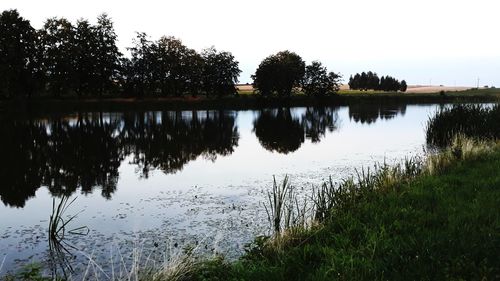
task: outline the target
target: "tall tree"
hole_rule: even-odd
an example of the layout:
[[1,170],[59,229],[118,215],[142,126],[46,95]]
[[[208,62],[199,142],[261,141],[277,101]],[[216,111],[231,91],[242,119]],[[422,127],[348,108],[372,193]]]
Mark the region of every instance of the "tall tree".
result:
[[113,23],[107,14],[103,13],[97,19],[97,24],[95,28],[96,38],[96,53],[95,57],[97,69],[97,86],[100,97],[105,92],[109,92],[113,90],[115,83],[115,79],[119,76],[121,52],[120,53],[116,44],[117,36],[114,30]]
[[9,98],[15,96],[20,97],[30,93],[29,85],[33,82],[31,80],[35,61],[36,49],[35,41],[36,39],[36,33],[29,21],[22,18],[16,10],[6,10],[0,16],[0,96]]
[[75,54],[74,52],[75,60],[75,89],[79,97],[83,95],[94,95],[97,88],[95,84],[95,79],[97,79],[97,62],[96,58],[97,52],[97,41],[95,29],[94,27],[90,25],[88,21],[82,19],[77,21],[74,42]]
[[299,86],[305,74],[305,63],[300,56],[293,52],[287,51],[282,51],[268,57],[263,60],[252,77],[254,81],[254,87],[263,95],[269,95],[275,92],[282,96],[290,96],[293,88]]
[[203,88],[207,95],[218,95],[216,96],[230,95],[236,93],[236,89],[235,85],[238,81],[238,77],[241,72],[238,66],[238,63],[230,52],[219,52],[213,47],[203,50],[201,55],[203,59]]
[[137,33],[137,35],[133,42],[134,46],[127,49],[131,52],[131,59],[124,62],[126,74],[125,76],[126,80],[126,88],[134,94],[142,98],[149,90],[153,84],[152,73],[152,68],[151,64],[152,60],[152,43],[148,38],[147,33]]
[[76,51],[74,47],[75,30],[70,22],[64,18],[51,18],[46,21],[41,32],[41,38],[44,49],[43,62],[46,68],[48,81],[49,89],[55,97],[59,97],[63,94],[68,93],[74,85],[75,81],[75,64],[74,55]]
[[185,46],[180,40],[173,37],[162,37],[152,45],[152,73],[155,84],[154,90],[159,89],[163,95],[172,95],[179,96],[188,92],[192,93],[198,90],[201,82],[202,60],[200,56],[193,50]]

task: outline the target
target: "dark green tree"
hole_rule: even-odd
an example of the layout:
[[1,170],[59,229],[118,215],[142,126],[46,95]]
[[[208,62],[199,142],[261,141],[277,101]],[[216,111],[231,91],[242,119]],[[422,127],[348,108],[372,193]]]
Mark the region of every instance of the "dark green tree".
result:
[[380,80],[377,74],[373,72],[369,71],[367,74],[367,79],[366,83],[365,90],[370,89],[374,90],[378,89],[380,81]]
[[404,88],[401,83],[396,79],[390,76],[382,76],[380,79],[377,74],[370,71],[366,73],[364,71],[360,74],[356,74],[353,78],[353,76],[350,77],[349,82],[350,89],[354,90],[358,89],[365,90],[370,90],[393,91],[398,91],[403,89],[406,91],[406,83]]
[[137,33],[137,37],[133,40],[134,46],[127,49],[131,52],[131,60],[124,60],[125,78],[125,87],[127,92],[140,97],[144,97],[150,90],[151,86],[153,83],[152,67],[151,62],[153,61],[152,56],[152,42],[148,38],[147,33]]
[[203,50],[201,55],[203,59],[203,89],[207,95],[215,95],[219,96],[236,94],[236,89],[235,85],[238,81],[238,77],[241,72],[238,66],[238,63],[230,52],[219,52],[213,47]]
[[120,53],[116,44],[117,36],[114,30],[113,23],[107,14],[101,14],[97,19],[97,25],[95,26],[96,46],[95,62],[97,67],[96,80],[99,97],[106,93],[113,91],[116,85],[116,80],[119,75],[121,53]]
[[194,51],[185,46],[180,40],[173,37],[161,37],[158,41],[151,45],[151,63],[152,76],[154,84],[153,87],[154,91],[159,90],[162,95],[169,95],[180,96],[186,93],[195,94],[199,89],[201,83],[202,67],[202,57]]
[[329,94],[335,93],[339,90],[340,86],[340,75],[332,72],[327,73],[327,68],[323,67],[321,63],[317,61],[313,61],[311,65],[306,66],[305,75],[302,81],[302,88],[307,95],[319,96],[323,96]]
[[402,80],[400,84],[399,90],[402,92],[406,92],[407,88],[407,84],[405,80]]
[[254,86],[260,94],[267,96],[276,93],[280,96],[290,96],[293,88],[299,86],[305,74],[305,64],[301,57],[294,52],[286,51],[282,51],[268,57],[263,60],[260,64],[252,78],[254,81]]
[[360,74],[356,73],[354,77],[352,75],[350,78],[348,83],[349,87],[351,90],[355,90],[360,89],[360,78],[361,80]]
[[95,29],[87,20],[82,19],[77,21],[74,42],[74,46],[75,54],[74,52],[75,66],[75,90],[78,96],[80,97],[84,95],[93,95],[97,89],[95,81],[98,79],[97,74],[98,74],[96,57],[97,53],[97,41]]
[[51,18],[46,21],[41,32],[41,38],[44,49],[43,58],[43,64],[45,65],[46,69],[49,90],[55,97],[59,97],[70,92],[74,85],[76,76],[75,74],[76,66],[75,58],[74,54],[76,53],[74,42],[75,34],[75,30],[70,22],[63,18]]
[[34,74],[36,50],[36,33],[29,21],[22,18],[16,10],[6,10],[0,16],[0,96],[8,98],[13,97],[18,97],[30,95],[33,75]]

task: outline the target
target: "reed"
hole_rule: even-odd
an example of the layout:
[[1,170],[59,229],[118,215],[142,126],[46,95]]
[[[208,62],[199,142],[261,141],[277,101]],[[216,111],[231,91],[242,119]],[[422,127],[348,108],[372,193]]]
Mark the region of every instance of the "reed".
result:
[[268,220],[272,229],[275,234],[282,232],[284,229],[288,229],[297,226],[304,226],[308,222],[307,217],[309,212],[309,208],[307,203],[307,199],[299,197],[294,186],[290,184],[288,176],[285,176],[281,183],[277,184],[275,176],[273,179],[273,185],[270,191],[267,191],[267,201],[263,203],[267,216]]
[[500,107],[498,104],[491,106],[472,104],[461,104],[450,107],[445,107],[428,119],[426,126],[426,140],[429,145],[433,147],[441,148],[449,146],[452,142],[455,136],[460,135],[472,139],[491,140],[500,138]]
[[65,239],[67,235],[80,235],[85,236],[90,232],[89,228],[86,226],[77,227],[72,229],[68,229],[70,223],[77,217],[79,213],[72,215],[66,215],[66,213],[70,207],[75,201],[77,197],[71,200],[69,196],[63,195],[56,205],[56,200],[54,197],[52,204],[52,212],[49,219],[48,241],[49,245],[50,262],[53,278],[60,276],[59,270],[65,278],[69,278],[73,272],[73,267],[70,260],[73,255],[70,250],[78,250],[68,242]]

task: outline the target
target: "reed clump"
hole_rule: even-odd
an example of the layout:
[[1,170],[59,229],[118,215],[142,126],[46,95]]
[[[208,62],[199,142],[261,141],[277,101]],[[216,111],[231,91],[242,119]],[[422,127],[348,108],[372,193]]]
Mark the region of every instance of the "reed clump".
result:
[[440,110],[429,119],[426,125],[426,141],[431,146],[441,148],[451,145],[455,136],[460,135],[470,139],[481,140],[494,140],[500,138],[500,108],[499,104],[491,106],[475,104],[461,104],[459,105],[454,105],[450,107],[446,107]]

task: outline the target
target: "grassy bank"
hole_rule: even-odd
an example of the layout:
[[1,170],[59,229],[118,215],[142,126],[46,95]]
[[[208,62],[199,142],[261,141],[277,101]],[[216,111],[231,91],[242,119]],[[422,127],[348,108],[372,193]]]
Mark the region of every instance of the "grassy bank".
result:
[[[491,148],[482,145],[462,143],[438,156],[429,158],[413,176],[404,171],[397,172],[393,169],[381,170],[375,175],[364,177],[348,191],[336,196],[338,201],[331,209],[329,217],[324,221],[306,229],[300,227],[282,232],[271,239],[258,239],[238,262],[229,263],[220,258],[209,261],[193,263],[189,272],[177,276],[177,280],[397,280],[493,280],[499,278],[498,254],[500,250],[500,148],[498,144]],[[171,275],[159,272],[152,280],[168,280]]]
[[180,98],[119,98],[87,99],[67,98],[63,99],[41,98],[23,101],[0,101],[0,113],[30,113],[90,111],[165,110],[218,109],[227,109],[240,110],[284,106],[290,107],[295,106],[325,106],[346,105],[362,103],[371,103],[398,102],[410,104],[437,103],[492,102],[500,102],[500,89],[481,89],[458,92],[451,92],[442,94],[436,93],[420,93],[416,94],[384,92],[376,93],[345,93],[319,98],[297,94],[288,98],[270,97],[266,98],[253,94],[241,94],[236,96],[217,98],[196,97]]

